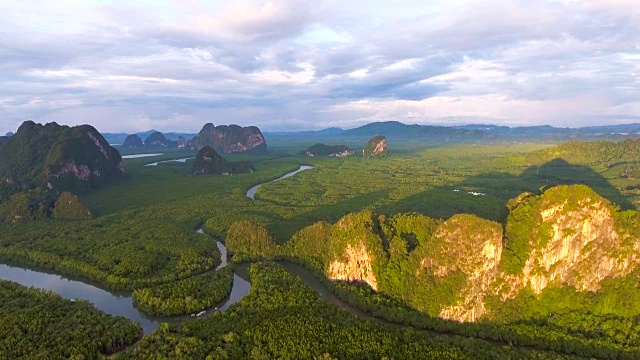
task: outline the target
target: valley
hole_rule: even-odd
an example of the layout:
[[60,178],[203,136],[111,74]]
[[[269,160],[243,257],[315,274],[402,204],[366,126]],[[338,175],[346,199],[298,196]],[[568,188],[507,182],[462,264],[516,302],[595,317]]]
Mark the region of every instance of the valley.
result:
[[[567,145],[539,144],[404,144],[398,149],[386,139],[384,156],[307,156],[296,146],[274,143],[268,152],[256,154],[224,154],[228,162],[251,162],[256,171],[229,175],[191,175],[195,153],[185,149],[164,149],[161,154],[146,158],[140,149],[122,150],[127,177],[98,191],[82,194],[78,199],[91,213],[91,220],[38,219],[14,224],[0,224],[0,261],[8,265],[0,274],[4,279],[55,291],[63,285],[71,290],[62,297],[86,299],[108,314],[140,323],[145,337],[117,357],[179,356],[173,352],[182,349],[195,357],[240,355],[258,351],[275,356],[262,340],[230,340],[244,331],[255,334],[273,322],[291,325],[306,318],[340,332],[388,334],[398,347],[376,350],[371,357],[402,352],[409,358],[422,358],[407,347],[406,339],[443,358],[490,357],[569,358],[573,356],[631,358],[640,352],[640,343],[633,336],[633,320],[640,310],[625,304],[617,289],[637,283],[634,255],[638,227],[636,190],[640,183],[629,171],[617,171],[621,160],[627,169],[636,159],[626,149],[611,159],[598,153],[617,154],[609,147],[588,158],[562,157]],[[589,250],[569,245],[573,263],[563,264],[562,255],[545,255],[546,234],[517,241],[525,207],[548,201],[556,196],[571,202],[563,213],[576,221],[561,222],[554,236],[589,245]],[[324,351],[343,358],[351,348],[337,349],[330,335],[315,341],[310,353]],[[594,206],[592,215],[572,215],[583,196]],[[270,328],[268,345],[276,343],[286,327]],[[606,336],[588,329],[606,321],[612,327]],[[574,275],[591,271],[600,277],[591,282]],[[263,305],[277,310],[271,315],[253,313]],[[297,300],[316,304],[303,311],[295,307]],[[38,272],[19,276],[16,266]],[[243,331],[231,318],[244,318]],[[550,256],[558,263],[535,263]],[[279,286],[299,282],[292,291]],[[362,140],[351,148],[365,147],[368,138]],[[201,224],[208,237],[194,232]],[[532,244],[518,249],[509,242]],[[266,299],[281,294],[291,300]],[[300,328],[307,342],[314,337]],[[67,281],[45,271],[73,278]],[[566,317],[571,313],[580,314],[580,320]],[[576,237],[577,227],[587,236]],[[541,221],[551,221],[552,215],[544,215]],[[292,355],[303,349],[287,348]],[[202,318],[189,315],[207,311]],[[518,262],[530,255],[527,265]],[[561,161],[546,154],[559,154]]]

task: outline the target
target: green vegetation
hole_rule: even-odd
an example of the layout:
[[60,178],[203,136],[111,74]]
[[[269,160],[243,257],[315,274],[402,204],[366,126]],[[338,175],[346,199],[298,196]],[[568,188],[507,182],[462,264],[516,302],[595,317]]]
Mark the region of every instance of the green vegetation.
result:
[[97,310],[88,302],[66,300],[53,293],[25,287],[6,281],[0,281],[0,343],[0,358],[5,359],[31,358],[44,359],[95,359],[102,358],[101,354],[108,354],[121,350],[141,338],[142,330],[138,325],[120,317],[112,317]]
[[375,157],[379,157],[383,156],[387,154],[387,142],[386,137],[380,135],[376,135],[368,141],[367,145],[363,148],[363,156],[366,158]]
[[211,271],[182,280],[149,288],[137,289],[133,292],[133,297],[134,305],[149,314],[163,317],[175,315],[189,314],[210,308],[221,302],[230,294],[233,283],[233,271],[232,267],[228,267],[215,271]]
[[[337,283],[334,291],[357,306],[392,321],[422,329],[588,356],[635,357],[638,345],[632,335],[640,301],[631,295],[639,282],[632,276],[607,280],[574,319],[569,314],[570,302],[582,302],[584,293],[564,289],[566,295],[546,295],[550,287],[537,297],[525,292],[506,303],[493,298],[486,299],[488,313],[486,323],[460,324],[435,318],[445,305],[459,301],[467,278],[461,257],[459,262],[445,262],[456,255],[436,257],[448,243],[437,231],[452,225],[463,230],[452,240],[463,240],[469,235],[485,236],[480,228],[494,229],[507,224],[507,244],[500,267],[513,274],[523,265],[514,254],[526,253],[530,243],[519,240],[529,236],[526,230],[508,227],[510,222],[527,222],[526,204],[535,205],[535,195],[508,202],[525,192],[539,195],[541,187],[580,182],[628,211],[615,212],[615,226],[626,230],[624,240],[631,244],[638,238],[640,218],[634,210],[640,181],[618,171],[620,165],[599,163],[578,165],[548,161],[531,167],[527,153],[547,146],[538,144],[441,146],[426,149],[410,142],[392,145],[394,152],[374,161],[359,157],[325,158],[296,155],[312,144],[286,148],[270,142],[270,154],[225,156],[231,161],[251,161],[257,170],[252,173],[216,177],[188,175],[194,161],[143,167],[148,162],[192,156],[193,152],[171,149],[159,157],[125,160],[129,178],[81,198],[95,218],[73,221],[58,219],[0,226],[0,260],[88,279],[110,289],[131,290],[148,288],[148,302],[163,303],[155,311],[183,311],[185,294],[215,298],[223,286],[204,287],[201,293],[191,291],[209,275],[223,282],[224,274],[211,271],[217,263],[215,242],[195,234],[194,228],[206,220],[206,232],[222,237],[237,262],[258,258],[291,257],[323,274],[330,259],[344,258],[344,246],[361,241],[372,254],[379,293],[361,285]],[[421,358],[419,353],[456,357],[462,352],[478,358],[518,357],[521,351],[494,346],[471,339],[433,337],[422,331],[359,321],[338,311],[313,297],[285,275],[263,264],[254,271],[254,291],[239,305],[208,318],[164,327],[143,341],[142,346],[122,356],[145,358],[154,356],[200,358],[266,356],[277,357],[291,350],[291,357],[328,356],[343,358],[360,351],[363,357]],[[11,220],[11,207],[39,219],[39,202],[28,199],[34,194],[0,203],[0,215]],[[244,195],[250,186],[277,178],[304,163],[316,168],[259,188],[255,202]],[[429,255],[448,269],[445,277],[420,264]],[[341,229],[336,223],[349,212],[348,225]],[[444,221],[461,212],[476,216],[458,216],[453,225]],[[530,306],[532,312],[519,311],[520,306]],[[452,246],[453,253],[465,251]],[[533,246],[544,244],[541,237]],[[400,214],[385,217],[376,214]],[[348,143],[355,148],[364,145]]]
[[83,205],[75,194],[66,191],[61,193],[59,197],[53,205],[52,216],[53,218],[75,220],[82,220],[89,219],[91,216],[90,211]]
[[274,241],[272,237],[264,226],[246,220],[233,223],[229,229],[226,239],[226,245],[230,253],[233,254],[232,261],[239,262],[248,261],[253,259],[270,258],[274,256],[276,250]]
[[269,263],[259,263],[251,266],[252,290],[240,303],[223,312],[217,312],[210,317],[172,326],[164,325],[152,335],[145,337],[139,346],[120,355],[121,359],[173,358],[228,359],[237,358],[336,359],[360,359],[385,358],[412,359],[471,359],[510,358],[555,359],[561,356],[529,350],[518,350],[508,346],[498,346],[479,340],[451,337],[438,337],[430,333],[361,320],[328,304],[298,278],[285,271],[282,267]]
[[202,174],[215,174],[220,175],[222,174],[227,175],[251,172],[255,170],[254,166],[250,162],[246,161],[234,163],[230,163],[221,156],[212,148],[208,146],[204,146],[199,150],[194,162],[191,173],[195,175]]
[[353,151],[348,147],[344,145],[329,145],[318,143],[306,149],[305,154],[309,156],[341,156],[352,155]]
[[3,235],[0,239],[0,260],[53,271],[67,275],[83,278],[113,290],[131,290],[142,287],[148,287],[190,277],[215,267],[218,261],[216,244],[210,239],[200,236],[193,230],[194,226],[176,226],[175,219],[159,216],[161,212],[129,211],[113,215],[85,221],[65,221],[61,220],[35,221],[19,225],[10,225],[0,226],[0,231]]
[[0,149],[0,197],[0,201],[6,200],[14,193],[46,185],[59,190],[68,190],[78,194],[91,189],[95,189],[122,177],[121,158],[116,149],[110,146],[94,128],[88,125],[72,127],[60,126],[55,123],[42,125],[27,121],[21,125],[16,134],[8,139]]

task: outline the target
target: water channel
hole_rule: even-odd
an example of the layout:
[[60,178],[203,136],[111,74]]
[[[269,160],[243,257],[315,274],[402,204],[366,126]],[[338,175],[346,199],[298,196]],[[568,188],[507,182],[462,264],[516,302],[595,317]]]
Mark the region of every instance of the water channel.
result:
[[[131,293],[116,293],[107,291],[88,283],[58,275],[4,264],[0,264],[0,279],[12,281],[28,287],[33,287],[54,292],[64,298],[72,300],[81,299],[89,301],[98,309],[106,313],[116,316],[121,316],[141,324],[144,334],[152,333],[162,322],[178,322],[190,317],[186,316],[163,318],[146,315],[133,306]],[[242,264],[236,267],[232,289],[229,297],[215,308],[207,310],[207,315],[218,310],[226,310],[233,304],[238,302],[251,290],[251,285],[248,279],[248,264]],[[281,264],[292,273],[300,276],[308,286],[314,289],[331,303],[346,309],[351,308],[331,294],[311,272],[298,265],[282,262]],[[221,262],[215,270],[228,266],[227,248],[219,241],[215,242],[221,254]],[[301,171],[314,168],[310,166],[302,165],[299,169],[286,174],[279,178],[268,182],[276,181],[290,177]],[[252,187],[246,195],[252,197],[259,186],[265,183]],[[197,232],[204,235],[202,228],[198,228]],[[358,311],[355,309],[349,309],[353,313]]]

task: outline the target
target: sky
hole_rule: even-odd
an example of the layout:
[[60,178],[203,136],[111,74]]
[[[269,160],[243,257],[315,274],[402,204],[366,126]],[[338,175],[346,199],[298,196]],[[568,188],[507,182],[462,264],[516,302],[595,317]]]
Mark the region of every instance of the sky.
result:
[[147,0],[143,1],[71,0],[43,1],[0,1],[0,132],[14,131],[25,120],[73,125],[88,123],[103,132],[134,132],[148,130],[197,132],[204,123],[256,125],[267,131],[292,131],[334,127],[351,128],[375,121],[397,120],[407,123],[446,125],[480,123],[516,126],[544,124],[575,127],[640,122],[640,0],[558,0],[554,1],[506,0],[461,0],[381,1],[376,0],[250,1]]

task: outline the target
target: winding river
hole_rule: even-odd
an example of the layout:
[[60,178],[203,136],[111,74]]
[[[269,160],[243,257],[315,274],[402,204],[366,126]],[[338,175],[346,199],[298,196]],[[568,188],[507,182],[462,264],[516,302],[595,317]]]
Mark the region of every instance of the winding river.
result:
[[305,165],[300,165],[299,169],[296,170],[288,173],[278,178],[264,183],[258,184],[248,189],[246,193],[246,196],[250,198],[255,200],[255,195],[259,187],[268,183],[275,182],[286,178],[291,177],[302,171],[311,169],[315,168],[313,166]]
[[[130,320],[140,323],[145,335],[151,333],[163,322],[175,322],[184,320],[190,316],[162,318],[146,315],[133,306],[131,293],[116,293],[107,291],[90,284],[58,275],[4,264],[0,264],[0,279],[12,281],[25,286],[38,288],[54,292],[64,298],[72,300],[81,299],[89,301],[98,309],[106,313],[116,316],[122,316]],[[251,285],[248,279],[248,264],[236,266],[231,293],[227,299],[217,306],[221,310],[226,310],[233,304],[238,302],[251,290]],[[312,273],[300,266],[287,263],[282,263],[289,271],[302,277],[309,286],[315,289],[332,303],[336,304],[343,308],[349,307],[338,300],[314,277]],[[221,254],[221,262],[215,270],[228,266],[227,248],[219,241],[215,242]],[[279,178],[268,182],[281,180],[313,167],[302,165],[299,169],[286,174]],[[256,190],[264,183],[255,186],[247,191],[247,196],[252,198]],[[200,227],[197,231],[200,235],[205,233]],[[182,159],[168,161],[182,161]],[[212,313],[209,308],[208,314]]]
[[164,163],[173,162],[184,163],[189,160],[192,159],[196,158],[194,157],[186,157],[188,158],[183,158],[166,160],[155,162],[144,165],[145,167],[156,166],[159,164]]
[[[0,264],[0,279],[12,281],[28,287],[33,287],[54,292],[64,298],[72,300],[81,299],[91,302],[98,309],[113,316],[122,316],[130,320],[140,323],[144,334],[150,334],[163,322],[177,322],[190,317],[187,316],[164,317],[164,318],[147,315],[134,307],[131,293],[115,293],[107,291],[81,281],[69,279],[58,275],[23,268]],[[236,272],[234,276],[231,294],[218,306],[220,310],[226,310],[233,304],[241,300],[251,290],[251,284]],[[226,267],[228,263],[226,247],[220,242],[215,242],[221,254],[221,261],[216,270]],[[200,228],[198,232],[204,234]],[[206,313],[211,313],[210,308]]]

